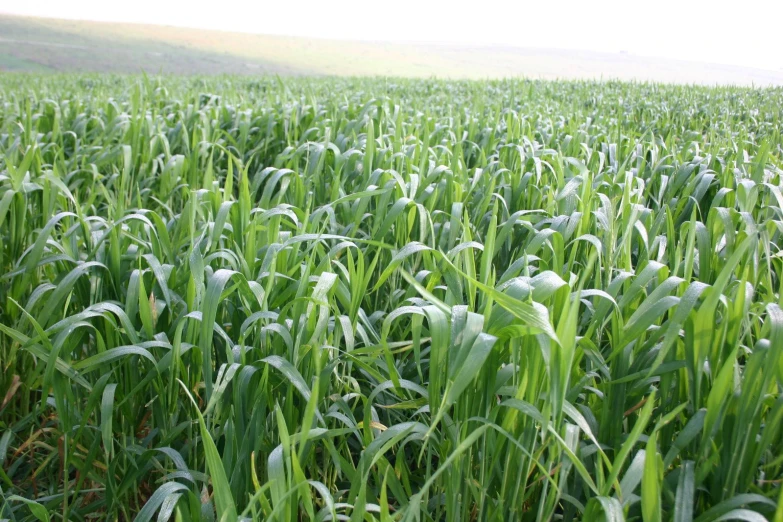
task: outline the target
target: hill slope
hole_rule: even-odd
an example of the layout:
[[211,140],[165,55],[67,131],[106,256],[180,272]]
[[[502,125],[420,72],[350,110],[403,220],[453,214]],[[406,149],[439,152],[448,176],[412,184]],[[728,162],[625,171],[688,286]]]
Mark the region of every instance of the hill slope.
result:
[[527,49],[493,46],[466,46],[419,43],[359,42],[211,31],[179,27],[22,17],[0,14],[0,71],[27,71],[159,72],[181,74],[257,74],[262,73],[332,75],[386,75],[416,77],[483,78],[522,76],[541,78],[606,78],[648,80],[679,83],[783,85],[783,71],[775,71],[618,54],[548,49]]

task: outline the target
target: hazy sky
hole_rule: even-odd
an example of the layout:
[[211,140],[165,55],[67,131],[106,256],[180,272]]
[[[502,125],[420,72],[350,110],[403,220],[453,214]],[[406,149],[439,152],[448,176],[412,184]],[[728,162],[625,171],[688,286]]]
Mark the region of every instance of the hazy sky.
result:
[[256,1],[234,0],[23,0],[0,0],[0,12],[63,18],[164,24],[235,31],[345,39],[402,41],[433,41],[593,50],[675,58],[775,69],[783,68],[783,40],[779,29],[783,16],[783,0],[646,0],[517,0],[388,0],[268,0]]

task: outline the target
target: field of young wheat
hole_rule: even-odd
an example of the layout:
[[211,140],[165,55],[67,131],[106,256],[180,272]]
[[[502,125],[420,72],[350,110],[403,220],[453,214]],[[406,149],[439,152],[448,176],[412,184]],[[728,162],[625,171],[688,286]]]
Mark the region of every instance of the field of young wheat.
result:
[[0,78],[0,517],[11,520],[535,521],[556,520],[783,521],[783,137],[783,89],[711,88],[592,82],[179,78],[8,75]]

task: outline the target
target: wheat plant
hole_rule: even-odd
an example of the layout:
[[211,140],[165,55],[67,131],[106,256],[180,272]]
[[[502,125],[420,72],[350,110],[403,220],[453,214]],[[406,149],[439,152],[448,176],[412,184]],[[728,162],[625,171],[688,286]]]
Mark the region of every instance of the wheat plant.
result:
[[783,521],[783,278],[783,90],[520,80],[472,82],[388,79],[275,79],[6,75],[0,82],[0,519],[12,520],[532,521],[561,520]]

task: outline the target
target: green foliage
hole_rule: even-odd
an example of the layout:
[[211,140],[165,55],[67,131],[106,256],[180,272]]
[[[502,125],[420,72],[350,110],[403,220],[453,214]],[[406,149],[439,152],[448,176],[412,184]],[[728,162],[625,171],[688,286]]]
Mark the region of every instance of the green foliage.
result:
[[492,520],[780,520],[783,476],[783,255],[783,141],[780,134],[783,91],[609,83],[514,81],[470,82],[385,80],[4,76],[0,86],[0,518],[12,520]]

